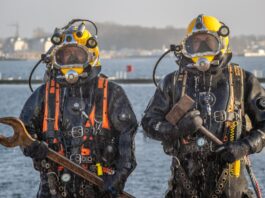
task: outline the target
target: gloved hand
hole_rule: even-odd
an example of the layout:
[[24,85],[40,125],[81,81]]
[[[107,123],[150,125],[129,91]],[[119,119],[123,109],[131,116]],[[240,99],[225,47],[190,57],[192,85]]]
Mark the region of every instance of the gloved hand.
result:
[[26,157],[27,156],[28,156],[34,159],[42,160],[42,159],[46,158],[48,151],[48,147],[43,143],[38,141],[34,141],[30,146],[24,148],[23,151]]
[[104,186],[103,184],[104,194],[103,198],[117,198],[120,192],[123,188],[123,184],[122,179],[118,173],[114,174],[116,175],[105,175],[103,181],[104,179]]
[[116,190],[112,188],[105,190],[104,191],[101,197],[102,198],[117,198],[118,196],[118,194]]
[[184,115],[184,116],[177,124],[179,131],[180,136],[183,137],[190,135],[191,135],[197,131],[202,126],[203,122],[202,118],[200,116],[200,112],[197,110],[193,110]]
[[179,131],[177,126],[175,126],[168,122],[158,122],[154,127],[155,130],[161,132],[164,136],[165,139],[169,139],[174,140],[179,137]]
[[237,141],[225,143],[225,144],[221,146],[215,151],[220,157],[222,161],[228,163],[232,163],[237,160],[241,158],[250,153],[250,146],[246,140],[245,139]]

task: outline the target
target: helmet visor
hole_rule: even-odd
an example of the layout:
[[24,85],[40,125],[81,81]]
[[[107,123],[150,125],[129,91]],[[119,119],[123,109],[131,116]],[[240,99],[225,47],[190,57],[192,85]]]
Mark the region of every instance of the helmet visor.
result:
[[55,52],[55,60],[57,64],[57,65],[61,66],[74,65],[83,65],[91,61],[92,57],[92,54],[88,53],[84,48],[77,45],[65,45],[61,47]]
[[220,43],[217,37],[212,34],[206,33],[195,33],[188,37],[184,43],[184,47],[188,55],[193,56],[195,56],[199,54],[208,55],[210,55],[217,54],[217,53],[220,49]]

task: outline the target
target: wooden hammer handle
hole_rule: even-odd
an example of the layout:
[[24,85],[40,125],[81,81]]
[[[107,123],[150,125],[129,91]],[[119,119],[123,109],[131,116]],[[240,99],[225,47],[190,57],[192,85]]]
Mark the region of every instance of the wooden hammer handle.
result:
[[224,143],[214,135],[207,129],[203,126],[201,126],[199,130],[199,132],[200,132],[204,135],[210,140],[218,145],[222,145]]

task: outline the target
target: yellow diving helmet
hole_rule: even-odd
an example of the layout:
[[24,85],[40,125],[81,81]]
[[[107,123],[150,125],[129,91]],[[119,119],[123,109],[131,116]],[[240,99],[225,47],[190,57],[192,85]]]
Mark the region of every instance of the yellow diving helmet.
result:
[[228,39],[229,32],[229,28],[223,23],[219,21],[219,20],[212,16],[199,15],[198,17],[192,20],[188,27],[186,31],[186,36],[181,45],[182,47],[182,54],[186,57],[192,60],[193,63],[187,66],[195,68],[201,71],[207,71],[211,65],[220,65],[220,60],[226,53],[230,52],[229,45],[229,37]]
[[[99,50],[97,42],[96,37],[91,34],[84,24],[89,21],[95,27],[97,36],[97,29],[96,25],[92,22],[88,20],[78,19],[71,20],[66,26],[60,29],[56,28],[52,37],[51,40],[55,47],[51,50],[50,57],[52,67],[58,71],[56,77],[58,79],[64,79],[67,83],[72,84],[76,83],[80,78],[82,79],[95,77],[100,71],[101,67],[99,57]],[[76,23],[80,23],[77,26]]]

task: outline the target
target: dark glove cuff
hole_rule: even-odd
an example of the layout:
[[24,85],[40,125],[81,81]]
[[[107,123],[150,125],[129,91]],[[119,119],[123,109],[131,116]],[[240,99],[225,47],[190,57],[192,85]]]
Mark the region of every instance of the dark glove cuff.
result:
[[48,147],[43,143],[38,141],[34,141],[30,146],[24,148],[23,151],[24,155],[30,157],[34,159],[44,159],[47,155],[48,151]]
[[249,155],[250,154],[257,153],[261,151],[265,145],[265,133],[262,131],[258,129],[259,130],[254,130],[249,133],[252,133],[248,136],[244,138],[245,142],[249,145],[250,149]]
[[156,132],[161,134],[162,135],[164,140],[170,140],[175,139],[179,137],[179,135],[178,131],[179,131],[178,127],[173,125],[168,122],[164,122],[164,121],[162,122],[160,121],[156,123],[153,126],[154,131],[156,131]]
[[124,177],[120,174],[116,172],[116,174],[112,176],[107,176],[110,177],[106,179],[104,185],[104,186],[105,191],[114,192],[115,190],[115,193],[119,193],[123,190],[126,179],[127,178],[122,178]]

